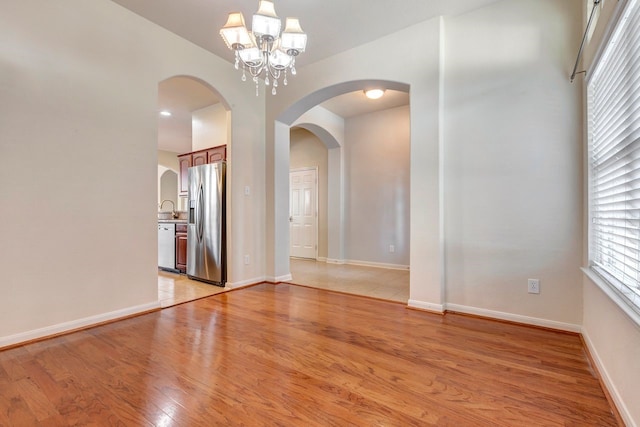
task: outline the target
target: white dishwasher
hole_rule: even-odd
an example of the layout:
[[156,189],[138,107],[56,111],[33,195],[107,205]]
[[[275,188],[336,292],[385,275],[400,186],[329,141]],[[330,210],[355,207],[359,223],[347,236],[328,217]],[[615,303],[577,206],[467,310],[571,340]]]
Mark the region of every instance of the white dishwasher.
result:
[[158,267],[165,269],[175,270],[175,223],[158,223]]

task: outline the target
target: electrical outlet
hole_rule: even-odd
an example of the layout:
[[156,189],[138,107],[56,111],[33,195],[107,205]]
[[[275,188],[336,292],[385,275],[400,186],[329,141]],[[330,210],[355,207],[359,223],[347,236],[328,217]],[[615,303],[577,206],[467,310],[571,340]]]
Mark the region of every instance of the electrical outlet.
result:
[[539,279],[528,279],[528,293],[535,294],[539,294],[540,292],[540,284]]
[[244,254],[244,263],[245,265],[249,265],[250,263],[250,257],[247,253],[245,256]]
[[389,247],[389,251],[390,253],[394,253],[395,251],[395,247],[394,245],[390,245]]

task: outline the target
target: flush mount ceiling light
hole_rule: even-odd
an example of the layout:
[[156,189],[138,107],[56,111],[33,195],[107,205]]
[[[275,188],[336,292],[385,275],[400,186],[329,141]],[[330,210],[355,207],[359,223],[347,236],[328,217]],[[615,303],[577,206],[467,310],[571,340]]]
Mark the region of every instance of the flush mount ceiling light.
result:
[[284,85],[288,84],[287,75],[289,69],[292,75],[296,75],[295,62],[296,56],[305,51],[308,36],[302,30],[298,18],[286,18],[285,30],[280,35],[281,23],[275,12],[273,1],[260,0],[258,11],[253,15],[251,32],[246,28],[243,14],[239,12],[233,12],[229,14],[227,21],[220,33],[228,48],[235,51],[235,69],[242,67],[242,81],[246,81],[246,71],[248,70],[256,86],[256,96],[259,96],[258,83],[263,74],[266,87],[272,84],[272,94],[275,95],[279,80],[282,75]]
[[160,111],[160,115],[167,117],[171,116],[172,115],[170,111],[164,110],[162,111]]
[[364,90],[365,95],[370,99],[377,99],[381,98],[384,94],[386,90],[380,89],[370,89],[368,90]]

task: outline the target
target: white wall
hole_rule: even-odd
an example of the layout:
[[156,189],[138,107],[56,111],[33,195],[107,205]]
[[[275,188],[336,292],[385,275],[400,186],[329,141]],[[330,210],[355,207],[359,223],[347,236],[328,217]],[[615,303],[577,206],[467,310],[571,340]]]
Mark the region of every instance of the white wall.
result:
[[328,242],[327,209],[328,187],[328,152],[327,148],[321,140],[312,133],[307,130],[300,128],[293,128],[291,131],[290,148],[290,168],[293,169],[310,167],[318,169],[318,258],[327,258]]
[[[345,133],[345,170],[347,179],[346,204],[346,258],[352,261],[390,265],[400,267],[409,267],[410,220],[409,216],[410,198],[410,108],[406,106],[353,117],[346,120]],[[390,252],[389,245],[394,245],[395,252]]]
[[[61,0],[54,2],[25,0],[18,2],[3,2],[0,21],[3,37],[0,49],[0,195],[3,205],[18,213],[0,224],[3,246],[0,267],[4,277],[0,283],[0,346],[128,313],[157,307],[157,110],[158,82],[175,75],[194,75],[213,85],[234,108],[231,155],[236,160],[229,169],[231,224],[230,280],[240,282],[264,275],[264,105],[253,96],[253,87],[241,83],[231,64],[160,28],[108,0]],[[241,253],[250,253],[255,264],[243,266]],[[243,197],[243,185],[252,185],[252,197]]]
[[196,151],[218,146],[223,145],[227,143],[227,117],[228,113],[222,104],[218,103],[192,112],[192,150]]
[[[477,310],[481,313],[578,330],[582,317],[582,297],[580,265],[582,242],[582,220],[577,214],[582,208],[582,172],[581,93],[579,87],[570,83],[569,78],[581,34],[581,0],[519,0],[501,2],[446,21],[444,130],[445,142],[445,219],[447,306],[465,311]],[[527,278],[540,278],[541,293],[537,295],[527,294]]]

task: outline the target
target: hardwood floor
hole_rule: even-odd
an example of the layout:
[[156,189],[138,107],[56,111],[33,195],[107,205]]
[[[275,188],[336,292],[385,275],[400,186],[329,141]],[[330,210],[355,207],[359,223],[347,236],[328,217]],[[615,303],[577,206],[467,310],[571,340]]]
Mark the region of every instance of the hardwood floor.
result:
[[223,293],[134,318],[0,352],[0,426],[64,426],[68,425],[181,426],[350,426],[562,426],[616,426],[616,419],[590,366],[578,336],[451,314],[443,316],[407,309],[398,304],[286,284],[262,285]]

